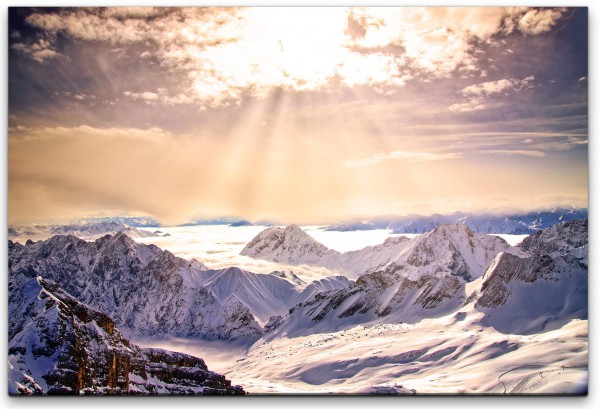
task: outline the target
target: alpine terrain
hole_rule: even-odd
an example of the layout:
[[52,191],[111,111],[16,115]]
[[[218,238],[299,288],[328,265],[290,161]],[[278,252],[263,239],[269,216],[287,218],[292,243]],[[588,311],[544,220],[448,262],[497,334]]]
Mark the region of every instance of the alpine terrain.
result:
[[[235,266],[212,270],[200,261],[183,259],[154,245],[139,243],[122,231],[89,242],[71,235],[55,235],[43,241],[9,242],[9,378],[11,393],[100,393],[107,394],[198,393],[243,394],[222,376],[208,371],[203,360],[182,352],[139,347],[125,337],[167,343],[173,337],[201,342],[221,342],[222,348],[246,352],[220,367],[248,392],[287,392],[332,391],[354,393],[426,393],[446,390],[426,387],[417,379],[456,370],[457,362],[469,362],[480,371],[477,385],[464,380],[465,391],[492,393],[508,392],[581,392],[587,368],[583,332],[587,322],[587,219],[560,223],[530,235],[514,248],[500,237],[475,232],[463,224],[443,224],[426,233],[412,237],[391,236],[381,244],[343,253],[328,248],[296,226],[266,228],[242,248],[242,255],[288,266],[303,265],[321,267],[335,274],[308,283],[286,268],[263,275]],[[556,362],[528,363],[540,355],[522,352],[543,344],[541,339],[558,339],[564,336],[573,340],[561,345],[565,365],[570,367],[569,377],[554,378]],[[529,383],[533,373],[548,373],[547,381]],[[500,380],[501,370],[510,370],[513,383]],[[305,355],[315,347],[315,357]]]

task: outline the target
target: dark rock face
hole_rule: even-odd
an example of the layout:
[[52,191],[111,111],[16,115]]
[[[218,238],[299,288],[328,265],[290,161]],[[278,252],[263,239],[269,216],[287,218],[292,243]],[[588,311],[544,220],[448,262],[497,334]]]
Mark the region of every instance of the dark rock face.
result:
[[518,246],[525,251],[538,254],[565,254],[573,249],[580,248],[588,245],[588,219],[564,222],[553,226],[526,237]]
[[553,273],[557,271],[557,267],[554,259],[546,255],[535,255],[526,258],[522,258],[511,254],[504,253],[499,256],[494,266],[489,272],[481,288],[481,294],[477,301],[476,305],[487,308],[493,308],[503,305],[507,300],[510,294],[510,291],[507,285],[512,281],[526,283],[532,283],[542,278],[550,279]]
[[25,325],[12,326],[9,330],[9,393],[14,394],[184,394],[244,394],[242,387],[234,386],[223,376],[209,371],[203,360],[189,355],[156,349],[142,349],[126,340],[108,316],[81,303],[61,289],[57,283],[37,277],[26,282],[22,287],[14,284],[10,290],[11,305],[10,316],[21,315]]
[[540,280],[557,282],[578,273],[587,273],[588,219],[559,223],[525,238],[518,246],[523,251],[525,256],[520,256],[504,253],[499,254],[485,274],[480,296],[476,305],[485,308],[492,308],[504,305],[507,301],[511,293],[511,283],[534,283]]
[[212,339],[257,339],[261,334],[260,327],[247,307],[234,300],[225,305],[220,305],[211,293],[194,285],[194,279],[205,267],[195,261],[190,262],[152,245],[148,246],[136,243],[122,232],[113,236],[107,235],[93,242],[87,242],[72,236],[55,236],[45,241],[22,245],[9,242],[9,275],[24,281],[38,276],[55,281],[67,292],[82,302],[111,316],[119,327],[133,334],[144,336],[167,334],[178,336],[194,336]]

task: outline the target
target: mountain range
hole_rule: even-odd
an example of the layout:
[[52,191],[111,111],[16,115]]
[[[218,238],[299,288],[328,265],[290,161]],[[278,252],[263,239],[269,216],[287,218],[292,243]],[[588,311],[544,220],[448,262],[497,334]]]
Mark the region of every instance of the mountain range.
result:
[[213,271],[197,260],[185,260],[155,246],[137,243],[122,231],[89,242],[70,235],[56,235],[46,240],[22,244],[9,241],[9,380],[11,393],[242,393],[221,376],[209,372],[201,359],[165,351],[138,348],[126,338],[156,338],[171,336],[226,340],[258,345],[278,339],[345,330],[360,325],[414,323],[433,318],[462,320],[466,318],[505,334],[533,334],[558,328],[573,319],[587,319],[588,229],[587,219],[559,223],[529,236],[514,248],[499,237],[474,232],[466,224],[442,225],[414,238],[392,237],[379,245],[344,253],[329,249],[295,226],[266,228],[247,244],[241,254],[290,265],[305,264],[325,267],[340,274],[307,283],[288,270],[259,275],[235,266]]
[[421,234],[432,230],[441,224],[462,224],[467,226],[474,232],[490,234],[530,234],[558,223],[573,220],[584,219],[588,217],[588,209],[566,208],[556,208],[551,210],[535,211],[524,213],[516,213],[505,215],[479,214],[456,212],[450,215],[435,214],[428,216],[415,215],[382,217],[358,220],[327,226],[324,230],[331,231],[351,231],[385,229],[390,229],[395,234]]
[[8,233],[9,238],[16,238],[21,236],[30,237],[49,237],[55,235],[73,235],[80,238],[88,240],[93,240],[107,234],[114,234],[121,232],[133,238],[160,237],[164,237],[170,235],[167,233],[163,233],[159,230],[155,230],[154,232],[137,228],[117,220],[105,220],[99,221],[95,220],[85,220],[77,223],[64,225],[43,225],[21,226],[9,226]]
[[[266,327],[267,336],[297,336],[317,332],[327,332],[368,322],[417,322],[422,319],[447,315],[468,305],[477,310],[486,311],[486,317],[482,322],[501,331],[519,333],[544,330],[574,318],[587,319],[587,219],[558,224],[529,237],[516,247],[510,247],[502,238],[475,233],[463,225],[441,225],[430,232],[411,239],[398,240],[387,246],[373,246],[356,252],[338,253],[317,245],[312,238],[295,226],[266,229],[247,245],[242,254],[283,262],[348,267],[350,259],[356,263],[349,274],[372,269],[373,261],[364,255],[367,251],[377,255],[386,250],[385,264],[377,260],[379,265],[373,272],[361,273],[351,287],[318,293],[313,297],[291,309],[288,314],[272,318]],[[360,265],[358,260],[367,260],[366,264]],[[292,247],[288,235],[294,238]]]
[[441,225],[429,232],[412,239],[405,237],[390,237],[379,245],[366,247],[359,250],[342,253],[328,248],[317,241],[297,226],[292,225],[285,228],[273,227],[265,229],[247,244],[239,254],[270,261],[295,265],[302,264],[325,267],[355,279],[364,274],[384,269],[403,270],[403,276],[417,278],[423,274],[444,275],[450,273],[454,275],[462,275],[466,279],[482,276],[484,270],[499,252],[507,250],[510,246],[501,238],[473,232],[466,225]]

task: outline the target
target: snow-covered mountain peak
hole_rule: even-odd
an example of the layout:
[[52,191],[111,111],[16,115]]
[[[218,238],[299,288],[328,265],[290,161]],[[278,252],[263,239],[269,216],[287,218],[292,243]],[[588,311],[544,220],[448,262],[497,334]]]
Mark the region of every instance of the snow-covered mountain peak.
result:
[[291,225],[284,228],[278,227],[271,227],[266,229],[260,233],[246,245],[240,254],[256,258],[266,259],[278,262],[285,262],[295,264],[299,264],[304,263],[309,264],[315,262],[325,255],[334,254],[339,254],[335,251],[329,249],[309,235],[296,225]]
[[474,232],[466,225],[462,224],[439,224],[436,228],[432,230],[431,235],[452,236],[457,235],[468,236],[472,236]]
[[467,225],[451,225],[441,224],[430,232],[414,238],[398,256],[390,262],[386,269],[413,279],[426,274],[432,274],[438,276],[449,275],[460,276],[466,281],[470,281],[482,275],[489,264],[498,253],[508,249],[509,245],[501,238],[473,232]]
[[242,255],[283,263],[316,265],[339,271],[351,278],[357,278],[363,274],[383,270],[396,273],[409,278],[416,279],[425,274],[432,274],[437,276],[450,275],[459,276],[468,282],[481,276],[496,254],[509,248],[508,244],[501,238],[473,232],[467,225],[442,224],[425,234],[411,239],[401,236],[388,238],[382,244],[344,253],[339,253],[329,249],[315,240],[296,226],[266,229],[253,239],[242,251]]

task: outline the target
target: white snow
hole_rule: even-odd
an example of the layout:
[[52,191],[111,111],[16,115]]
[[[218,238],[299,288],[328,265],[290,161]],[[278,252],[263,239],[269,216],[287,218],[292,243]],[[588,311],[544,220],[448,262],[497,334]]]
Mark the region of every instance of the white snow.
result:
[[588,321],[576,320],[557,330],[529,336],[506,334],[476,324],[480,313],[469,311],[466,319],[454,316],[438,319],[424,320],[417,324],[380,324],[369,326],[359,326],[343,331],[292,338],[280,337],[269,342],[260,340],[245,354],[244,348],[220,343],[216,349],[205,342],[168,343],[162,344],[174,350],[204,356],[208,366],[224,373],[251,393],[371,393],[377,388],[403,388],[405,393],[414,390],[418,394],[453,393],[567,393],[580,392],[587,388],[588,360]]
[[525,238],[529,236],[528,234],[488,234],[491,236],[495,236],[499,237],[503,239],[511,246],[515,246],[522,242]]

